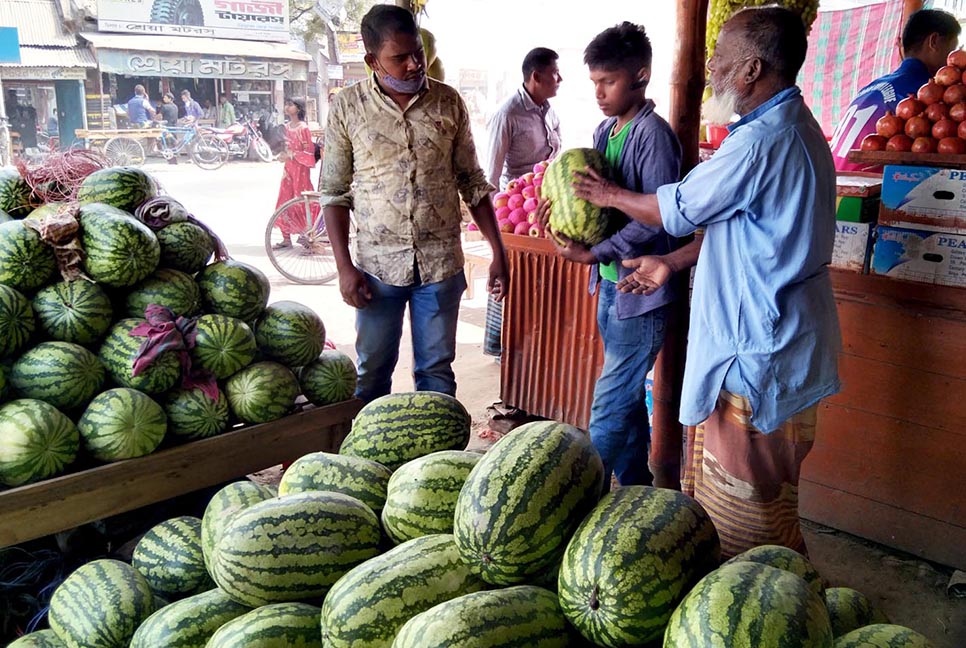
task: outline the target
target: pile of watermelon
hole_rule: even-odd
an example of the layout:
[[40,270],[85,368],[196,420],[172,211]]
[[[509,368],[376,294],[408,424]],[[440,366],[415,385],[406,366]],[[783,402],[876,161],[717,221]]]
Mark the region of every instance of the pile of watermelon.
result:
[[361,410],[338,454],[315,453],[302,457],[286,470],[277,489],[247,481],[232,482],[213,496],[202,518],[178,517],[154,526],[137,544],[131,564],[103,559],[81,566],[58,587],[50,604],[48,642],[12,644],[156,648],[172,646],[306,648],[474,648],[620,646],[710,647],[813,648],[926,648],[929,640],[910,629],[891,624],[864,595],[847,588],[829,588],[807,558],[779,546],[757,547],[721,565],[718,534],[700,504],[679,492],[640,486],[621,488],[602,497],[604,467],[585,433],[558,422],[530,422],[497,442],[486,455],[466,451],[471,417],[456,399],[437,393],[392,394],[374,401]]
[[[352,398],[357,374],[350,359],[334,349],[325,349],[325,327],[317,314],[304,305],[284,300],[269,305],[269,281],[257,268],[228,258],[214,259],[216,241],[205,227],[182,208],[162,222],[142,218],[141,205],[159,199],[159,184],[139,168],[117,167],[92,172],[78,187],[76,205],[41,204],[16,169],[0,168],[0,486],[17,486],[57,476],[73,465],[115,461],[147,455],[164,444],[217,436],[236,424],[264,423],[291,414],[301,393],[313,404],[324,405]],[[75,215],[73,229],[56,248],[38,233],[62,223],[65,211]],[[58,259],[73,254],[79,261],[80,276],[65,282]]]

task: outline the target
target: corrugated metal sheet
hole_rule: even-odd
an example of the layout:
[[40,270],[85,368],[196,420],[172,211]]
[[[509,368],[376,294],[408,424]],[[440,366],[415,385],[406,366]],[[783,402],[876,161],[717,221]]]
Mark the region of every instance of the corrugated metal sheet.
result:
[[587,291],[590,268],[561,259],[550,241],[506,234],[504,238],[510,269],[510,287],[504,311],[504,332],[501,380],[501,397],[506,405],[517,407],[531,414],[569,423],[583,429],[588,429],[594,386],[603,362],[603,350],[596,323],[597,299]]
[[84,32],[80,34],[96,48],[133,51],[145,51],[171,53],[195,53],[307,61],[312,57],[304,52],[294,50],[287,44],[239,40],[177,36],[113,34],[95,32]]
[[57,67],[64,68],[68,67],[97,68],[96,62],[91,51],[83,47],[62,48],[28,47],[22,46],[20,50],[21,62],[18,64],[0,63],[0,67]]
[[21,46],[44,46],[73,47],[77,45],[76,37],[63,29],[63,21],[54,0],[0,0],[0,26],[8,26],[17,27]]

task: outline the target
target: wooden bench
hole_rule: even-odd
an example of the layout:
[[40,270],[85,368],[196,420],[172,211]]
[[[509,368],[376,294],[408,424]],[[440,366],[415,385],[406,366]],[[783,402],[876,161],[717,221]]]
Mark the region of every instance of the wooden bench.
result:
[[474,298],[474,273],[477,268],[482,268],[486,273],[492,260],[492,251],[488,242],[484,241],[464,241],[462,245],[464,257],[464,271],[467,283],[466,296],[469,300]]

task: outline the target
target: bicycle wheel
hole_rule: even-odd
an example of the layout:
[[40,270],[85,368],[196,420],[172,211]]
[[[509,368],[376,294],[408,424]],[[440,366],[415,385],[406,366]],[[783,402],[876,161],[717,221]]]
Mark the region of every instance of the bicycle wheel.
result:
[[110,163],[115,166],[139,166],[143,164],[145,160],[145,152],[141,143],[134,139],[124,136],[120,136],[109,139],[105,144],[103,151]]
[[264,162],[271,162],[273,158],[273,155],[270,147],[264,139],[256,139],[254,141],[253,148],[257,158]]
[[229,150],[227,144],[213,135],[209,134],[199,134],[193,141],[190,146],[189,153],[192,160],[201,168],[208,170],[214,170],[219,168],[229,159]]
[[[268,257],[273,266],[286,278],[296,283],[307,284],[326,284],[338,275],[335,260],[324,224],[321,209],[313,217],[312,208],[314,198],[301,196],[289,201],[280,206],[269,220],[265,235],[265,246]],[[278,225],[282,217],[300,224],[290,237],[291,245],[287,247],[281,247],[283,237]]]

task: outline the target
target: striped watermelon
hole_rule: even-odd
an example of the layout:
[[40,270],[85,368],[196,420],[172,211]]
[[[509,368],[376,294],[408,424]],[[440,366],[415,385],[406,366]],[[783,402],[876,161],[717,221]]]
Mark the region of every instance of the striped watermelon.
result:
[[281,364],[266,361],[253,364],[233,375],[225,382],[225,389],[231,411],[244,423],[264,423],[278,419],[292,412],[299,390],[298,381],[293,372]]
[[147,306],[153,304],[167,307],[179,316],[192,317],[201,311],[200,290],[191,276],[180,271],[161,267],[135,287],[126,297],[126,308],[128,317],[144,317]]
[[567,547],[560,571],[558,592],[562,611],[581,634],[596,645],[615,647],[642,645],[660,638],[673,611],[696,582],[717,566],[720,560],[720,544],[714,525],[706,512],[695,500],[679,492],[642,486],[627,486],[607,495],[581,524]]
[[438,533],[452,533],[454,514],[459,493],[473,468],[481,458],[479,454],[461,451],[441,451],[424,456],[407,463],[394,472],[389,480],[385,502],[381,517],[384,529],[394,542],[399,543],[422,536]]
[[81,566],[59,585],[51,598],[48,619],[51,627],[62,641],[71,647],[98,648],[127,648],[136,630],[147,617],[154,612],[154,599],[148,583],[132,566],[116,560],[100,559]]
[[706,648],[726,636],[731,646],[767,646],[775,648],[831,648],[833,640],[828,614],[822,600],[803,579],[789,572],[759,563],[739,562],[723,566],[702,579],[687,595],[672,615],[664,636],[664,648]]
[[804,579],[812,590],[821,597],[824,597],[825,587],[823,579],[814,566],[801,554],[792,549],[777,545],[761,545],[748,550],[728,560],[726,564],[737,562],[753,562],[767,565],[788,571]]
[[91,455],[103,461],[114,461],[139,457],[154,451],[162,441],[166,431],[166,421],[163,409],[147,395],[137,390],[125,388],[114,388],[101,393],[93,399],[78,422],[77,426],[86,449]]
[[32,197],[32,190],[16,168],[8,165],[8,167],[0,167],[0,209],[14,219],[23,219],[33,210]]
[[837,638],[859,628],[869,625],[878,624],[886,624],[890,622],[883,612],[877,608],[871,600],[859,591],[845,587],[826,588],[824,595],[824,599],[831,621],[833,636]]
[[160,353],[149,366],[136,376],[133,375],[133,367],[145,338],[130,335],[134,328],[147,321],[143,319],[129,318],[120,320],[110,329],[100,348],[98,355],[114,382],[122,386],[152,394],[162,393],[174,387],[181,375],[181,365],[175,351],[171,350]]
[[552,422],[535,422],[523,425],[498,441],[473,469],[458,498],[454,520],[454,535],[463,559],[490,584],[505,585],[523,582],[560,560],[569,539],[582,520],[598,502],[603,484],[603,464],[586,434],[571,426]]
[[354,419],[350,433],[342,443],[340,454],[363,457],[376,461],[394,470],[409,461],[436,451],[464,449],[469,441],[471,418],[463,405],[453,397],[441,393],[419,392],[390,394],[376,399],[367,404]]
[[82,230],[81,240],[85,253],[83,268],[87,275],[99,283],[114,287],[126,287],[135,285],[150,275],[159,265],[160,247],[152,230],[125,212],[101,203],[94,203],[80,208],[79,219]]
[[190,274],[195,274],[203,269],[214,252],[214,244],[210,236],[202,227],[190,222],[174,222],[155,232],[161,248],[160,265]]
[[203,648],[215,632],[225,624],[249,612],[250,608],[234,602],[223,592],[216,588],[181,600],[156,611],[136,630],[129,648]]
[[42,401],[27,399],[18,399],[0,406],[0,484],[16,486],[42,480],[58,474],[75,459],[80,443],[78,430],[70,419],[52,406]]
[[270,289],[268,278],[259,269],[247,264],[230,259],[209,265],[200,273],[198,279],[204,305],[207,311],[238,318],[246,322],[253,322],[263,311],[267,305]]
[[191,440],[212,437],[229,429],[229,413],[228,402],[223,392],[219,391],[217,399],[213,400],[199,388],[175,389],[166,395],[163,402],[169,432],[179,437]]
[[314,405],[322,406],[336,403],[351,399],[354,395],[357,383],[357,373],[353,362],[347,355],[335,349],[325,349],[318,358],[303,366],[299,374],[299,380],[302,391],[308,400]]
[[906,627],[888,624],[875,624],[856,629],[835,640],[833,648],[935,648],[933,643],[928,640],[924,635]]
[[265,501],[251,506],[235,514],[224,528],[208,560],[213,579],[231,598],[246,605],[257,606],[269,603],[302,600],[322,595],[350,569],[378,554],[380,531],[378,519],[368,507],[355,498],[333,492],[307,492]]
[[335,584],[326,596],[322,609],[323,643],[328,648],[389,648],[397,632],[410,618],[446,601],[487,588],[486,584],[472,573],[460,558],[451,534],[438,534],[421,537],[405,543],[352,569]]
[[44,342],[25,352],[13,365],[9,378],[11,385],[24,397],[42,400],[62,410],[67,411],[85,406],[103,388],[106,377],[104,366],[94,353],[79,345],[67,342]]
[[197,318],[195,326],[195,346],[191,351],[193,367],[209,371],[219,379],[225,379],[252,363],[256,357],[257,349],[254,333],[246,323],[239,319],[217,314],[206,314]]
[[402,628],[392,644],[392,648],[569,648],[579,645],[558,604],[556,595],[542,588],[526,585],[469,594],[440,604],[410,619]]
[[549,224],[553,231],[584,245],[592,246],[602,241],[606,236],[609,223],[608,212],[575,195],[572,173],[590,168],[607,177],[609,173],[607,161],[601,153],[594,149],[567,149],[551,162],[543,176],[542,195],[551,202],[551,211]]
[[291,367],[299,367],[307,364],[318,358],[323,349],[325,341],[325,328],[321,319],[313,310],[302,304],[291,301],[280,301],[267,306],[255,325],[256,343],[266,357]]
[[322,639],[319,629],[319,608],[305,603],[277,603],[261,607],[225,624],[213,636],[205,648],[323,648]]
[[95,344],[109,329],[114,316],[110,299],[103,289],[94,283],[82,279],[68,282],[59,282],[41,289],[33,298],[32,305],[41,329],[52,339],[84,345]]
[[11,216],[1,209],[0,210],[0,224],[14,220]]
[[54,631],[49,629],[44,629],[27,634],[7,645],[7,648],[66,648],[67,644],[59,639]]
[[5,285],[0,284],[0,358],[14,355],[21,351],[28,343],[35,330],[34,310],[31,306],[31,302],[18,291]]
[[559,576],[562,566],[562,561],[546,569],[532,577],[528,580],[527,584],[537,586],[554,592],[558,592]]
[[133,214],[138,206],[159,194],[159,187],[156,181],[144,171],[136,167],[112,167],[94,172],[85,178],[78,189],[76,199],[82,205],[93,203],[104,203]]
[[26,294],[31,292],[47,283],[57,270],[57,265],[53,249],[42,240],[40,234],[25,225],[23,221],[12,221],[0,224],[0,283]]
[[164,596],[178,597],[210,589],[213,585],[205,568],[201,546],[201,519],[189,516],[180,516],[162,522],[154,526],[137,542],[132,557],[132,564],[145,578],[153,591]]
[[72,207],[70,203],[60,202],[50,202],[39,206],[32,210],[26,218],[28,220],[36,220],[40,221],[52,216],[58,216],[69,212]]
[[206,566],[209,566],[210,557],[221,533],[234,514],[255,504],[275,497],[277,493],[272,487],[261,485],[247,479],[229,484],[218,491],[209,502],[203,514],[201,533],[201,544]]
[[366,459],[321,452],[304,455],[289,466],[283,475],[278,487],[280,496],[311,491],[329,491],[342,493],[359,499],[378,515],[386,500],[386,489],[392,473],[385,466]]

